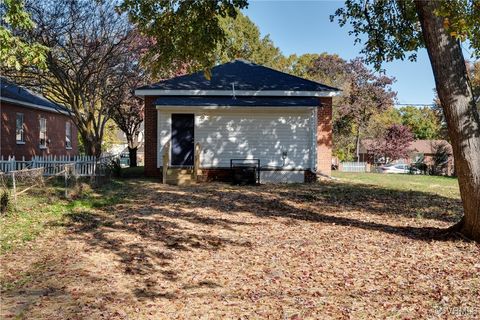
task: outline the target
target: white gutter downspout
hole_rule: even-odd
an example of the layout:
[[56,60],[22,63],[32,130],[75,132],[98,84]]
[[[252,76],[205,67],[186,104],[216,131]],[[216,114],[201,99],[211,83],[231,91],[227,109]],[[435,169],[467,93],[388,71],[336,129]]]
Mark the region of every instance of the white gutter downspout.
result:
[[311,167],[314,173],[318,172],[317,171],[317,130],[318,122],[317,124],[318,108],[316,107],[313,108],[312,117],[312,126],[311,124],[312,130],[312,153],[311,151],[312,156],[311,163]]

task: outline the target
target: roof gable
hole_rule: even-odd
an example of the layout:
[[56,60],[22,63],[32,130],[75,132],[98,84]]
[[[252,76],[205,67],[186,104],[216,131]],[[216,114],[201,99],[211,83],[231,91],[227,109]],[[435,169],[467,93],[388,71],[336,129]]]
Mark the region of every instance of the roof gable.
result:
[[264,91],[327,92],[336,93],[340,91],[339,89],[288,74],[244,60],[234,60],[234,61],[213,67],[211,71],[211,80],[207,79],[202,71],[165,80],[159,82],[154,84],[141,87],[137,89],[138,91],[145,90],[175,90],[226,91],[230,92],[237,91],[252,91],[259,92]]
[[55,112],[68,113],[67,109],[47,99],[41,95],[33,92],[6,79],[0,76],[0,98],[2,101],[9,102],[22,105],[23,106],[35,108],[40,108],[49,111]]

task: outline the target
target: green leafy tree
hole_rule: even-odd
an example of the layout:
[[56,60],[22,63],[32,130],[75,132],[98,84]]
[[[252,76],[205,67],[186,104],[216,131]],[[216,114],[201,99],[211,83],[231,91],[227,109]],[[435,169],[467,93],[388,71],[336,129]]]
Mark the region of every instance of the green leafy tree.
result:
[[383,137],[385,134],[386,130],[396,124],[402,124],[402,118],[400,113],[398,109],[393,106],[389,107],[383,112],[378,113],[372,116],[371,120],[366,130],[365,136],[369,138],[377,139]]
[[380,69],[382,62],[408,58],[415,61],[417,50],[423,47],[427,49],[435,80],[436,88],[446,121],[455,160],[455,170],[458,176],[460,189],[464,210],[464,217],[452,228],[480,242],[480,119],[473,88],[468,72],[462,50],[462,41],[468,41],[475,57],[480,57],[480,4],[478,0],[439,1],[435,0],[346,0],[344,7],[338,9],[331,18],[332,22],[336,17],[341,27],[349,23],[353,29],[349,33],[354,35],[357,43],[363,43],[362,51],[368,61]]
[[332,154],[336,157],[341,161],[353,161],[356,156],[356,149],[357,145],[354,137],[357,131],[354,123],[351,117],[345,116],[340,116],[335,107],[334,106],[333,115],[333,147]]
[[414,135],[414,139],[439,139],[441,130],[441,124],[435,112],[432,108],[427,107],[423,107],[419,108],[412,106],[406,106],[399,109],[402,124],[410,128]]
[[[320,53],[315,59],[313,55],[303,55],[293,62],[293,71],[297,70],[299,76],[302,75],[309,79],[342,89],[344,93],[349,92],[350,86],[351,74],[349,74],[348,66],[348,62],[336,54]],[[353,60],[349,62],[352,63]]]
[[268,35],[262,38],[258,27],[247,17],[239,11],[234,18],[227,16],[219,18],[220,26],[225,35],[225,41],[218,45],[214,55],[216,62],[223,63],[240,58],[277,69],[283,69],[286,63],[286,59],[281,52],[279,48],[275,46],[273,42]]
[[468,68],[470,73],[470,79],[474,96],[476,102],[477,108],[480,113],[480,60],[468,64]]
[[0,4],[0,63],[2,68],[13,68],[20,70],[25,65],[34,65],[41,68],[45,67],[45,63],[47,47],[35,42],[31,42],[17,35],[15,30],[32,30],[35,26],[29,15],[25,10],[23,0],[3,0]]
[[289,56],[291,66],[288,71],[292,74],[300,77],[312,80],[316,80],[321,76],[315,73],[314,73],[312,69],[314,66],[315,61],[317,61],[321,55],[329,55],[325,53],[321,54],[307,54],[309,53],[298,56],[294,55]]
[[218,46],[224,47],[227,40],[226,33],[221,25],[220,18],[231,17],[235,18],[238,14],[238,10],[247,6],[247,0],[206,0],[192,1],[170,0],[166,1],[150,0],[124,0],[118,8],[128,14],[130,19],[138,28],[142,34],[155,40],[148,54],[147,59],[152,62],[151,68],[154,75],[159,75],[167,70],[180,69],[186,62],[190,71],[213,66],[216,61],[215,51]]

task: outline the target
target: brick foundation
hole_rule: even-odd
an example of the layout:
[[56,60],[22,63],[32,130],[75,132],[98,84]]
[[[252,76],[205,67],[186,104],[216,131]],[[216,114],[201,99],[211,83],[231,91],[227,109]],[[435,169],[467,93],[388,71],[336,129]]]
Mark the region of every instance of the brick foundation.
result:
[[[201,169],[201,173],[198,177],[198,182],[211,182],[215,181],[222,182],[232,182],[232,177],[230,168],[210,168],[208,169]],[[316,181],[316,174],[310,170],[304,170],[304,176],[305,182],[310,183]]]
[[198,182],[210,182],[215,181],[226,182],[230,182],[232,181],[232,177],[230,168],[213,168],[209,169],[201,169],[201,173],[198,177]]
[[331,176],[331,171],[332,149],[333,144],[332,141],[332,97],[320,97],[320,105],[317,110],[317,172],[323,175]]

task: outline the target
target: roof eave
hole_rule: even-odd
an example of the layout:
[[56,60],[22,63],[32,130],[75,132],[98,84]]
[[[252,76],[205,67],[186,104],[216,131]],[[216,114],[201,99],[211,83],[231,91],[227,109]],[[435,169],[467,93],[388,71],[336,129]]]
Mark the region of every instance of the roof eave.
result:
[[326,90],[322,91],[292,91],[270,90],[234,90],[236,91],[228,90],[174,90],[152,89],[138,89],[134,91],[136,96],[234,96],[264,96],[287,97],[332,97],[341,95],[341,91]]
[[6,102],[27,107],[29,107],[37,109],[44,111],[50,112],[63,114],[69,116],[70,116],[70,114],[68,110],[64,110],[60,109],[61,108],[56,109],[49,107],[31,103],[22,101],[15,99],[3,97],[0,96],[0,100]]
[[170,109],[183,109],[187,108],[190,109],[213,110],[232,110],[230,109],[239,110],[249,110],[249,111],[262,109],[265,110],[279,110],[284,109],[282,110],[289,109],[312,109],[317,107],[311,106],[240,106],[218,105],[191,106],[169,105],[155,105],[155,110]]

